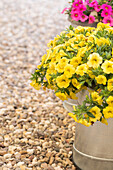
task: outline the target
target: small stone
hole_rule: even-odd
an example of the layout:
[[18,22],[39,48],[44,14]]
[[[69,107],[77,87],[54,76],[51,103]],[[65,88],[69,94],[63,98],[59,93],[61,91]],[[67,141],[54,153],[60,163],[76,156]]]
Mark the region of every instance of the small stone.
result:
[[20,154],[23,155],[23,154],[27,154],[27,151],[25,150],[20,151]]
[[1,150],[0,152],[0,156],[2,156],[6,154],[8,152],[4,151]]
[[47,163],[42,163],[41,166],[41,168],[45,169],[49,168],[48,167]]
[[0,142],[3,142],[4,140],[2,136],[0,136]]
[[54,161],[54,157],[50,157],[49,163],[51,166]]
[[5,154],[4,157],[4,159],[8,159],[11,158],[12,154]]
[[29,154],[33,154],[34,153],[34,149],[27,149],[27,153]]
[[24,164],[24,162],[19,162],[18,161],[17,166],[20,166]]
[[21,154],[19,152],[15,152],[15,154],[14,154],[16,159],[20,159],[21,158]]

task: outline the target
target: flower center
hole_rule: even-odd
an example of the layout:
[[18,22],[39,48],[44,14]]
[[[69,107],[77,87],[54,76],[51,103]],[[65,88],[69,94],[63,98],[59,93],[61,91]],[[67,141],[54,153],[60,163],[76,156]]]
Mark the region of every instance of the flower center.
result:
[[75,14],[75,17],[78,17],[78,14]]
[[110,23],[110,20],[107,20],[107,23]]
[[108,15],[107,11],[105,14],[106,15]]

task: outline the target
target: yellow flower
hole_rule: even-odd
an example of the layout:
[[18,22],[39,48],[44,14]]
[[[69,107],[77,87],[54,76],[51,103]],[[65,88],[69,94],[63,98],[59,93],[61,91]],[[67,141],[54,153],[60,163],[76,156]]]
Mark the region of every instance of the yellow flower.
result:
[[83,47],[78,49],[78,53],[77,53],[76,57],[84,57],[85,52],[87,51],[87,47]]
[[111,106],[113,106],[113,96],[109,96],[107,100],[105,101]]
[[59,64],[66,66],[68,63],[69,61],[70,60],[64,57],[61,59],[60,58]]
[[42,87],[41,86],[40,84],[35,81],[37,80],[34,80],[29,84],[37,90],[38,90]]
[[113,62],[106,60],[102,65],[101,67],[106,74],[108,74],[113,73]]
[[113,34],[113,28],[111,27],[106,29],[108,32]]
[[92,92],[91,94],[93,101],[99,102],[97,103],[100,105],[101,105],[103,100],[102,101],[102,97],[97,94],[99,93],[95,92]]
[[103,75],[99,75],[99,76],[95,78],[98,84],[101,84],[106,85],[107,80],[105,76]]
[[68,115],[72,117],[75,121],[75,122],[80,123],[88,127],[91,126],[91,123],[86,121],[85,119],[77,119],[76,115],[75,115],[72,113],[68,113]]
[[109,61],[113,62],[113,56]]
[[100,110],[101,109],[96,106],[95,106],[88,111],[90,112],[96,117],[94,118],[90,117],[90,119],[89,117],[90,121],[96,122],[98,119],[99,121],[102,115],[100,111]]
[[101,22],[100,21],[97,25],[97,30],[102,30],[106,28],[110,28],[109,24],[110,26],[109,22],[108,24],[105,24]]
[[81,57],[74,57],[70,60],[70,64],[74,66],[76,68],[81,62]]
[[69,94],[71,99],[77,100],[79,98],[75,96],[77,95],[71,91],[70,92]]
[[42,56],[42,61],[41,65],[43,65],[44,61],[45,62],[47,55],[46,54]]
[[63,88],[67,88],[69,86],[70,82],[70,80],[64,75],[60,75],[62,76],[58,76],[56,79],[56,82],[58,86],[58,87]]
[[102,57],[99,57],[101,56],[97,53],[92,53],[94,54],[90,54],[88,58],[88,62],[87,63],[89,67],[97,68],[102,62]]
[[49,84],[50,84],[50,80],[51,78],[50,73],[46,73],[46,78]]
[[101,122],[107,125],[108,125],[108,123],[106,119],[104,118],[102,118]]
[[60,50],[59,54],[61,57],[65,56],[69,56],[62,50]]
[[113,91],[113,78],[108,80],[108,84],[107,88],[109,91]]
[[78,74],[82,76],[87,72],[87,64],[81,64],[81,65],[77,67],[76,72],[76,74]]
[[89,31],[88,33],[87,31],[86,36],[88,36],[89,38],[90,35]]
[[100,37],[102,38],[97,39],[99,38],[95,38],[95,43],[99,46],[101,46],[105,44],[110,45],[110,44],[109,40],[104,38],[105,37]]
[[77,88],[78,89],[82,88],[81,87],[81,84],[77,81],[78,80],[74,78],[73,80],[72,78],[72,82],[73,86]]
[[55,69],[60,73],[64,72],[64,64],[60,64],[60,63],[56,65]]
[[74,73],[75,73],[75,69],[71,64],[67,64],[64,69],[64,74],[67,78],[71,78]]
[[113,118],[113,107],[109,106],[107,106],[107,107],[103,109],[103,113],[105,118],[108,119],[109,118]]
[[65,95],[65,93],[58,92],[54,94],[62,100],[62,101],[67,100],[67,95]]

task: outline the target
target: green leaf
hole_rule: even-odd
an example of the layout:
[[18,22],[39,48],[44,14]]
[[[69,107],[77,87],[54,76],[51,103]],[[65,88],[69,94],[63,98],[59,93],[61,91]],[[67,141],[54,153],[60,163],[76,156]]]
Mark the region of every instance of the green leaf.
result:
[[95,118],[95,117],[91,112],[87,112],[87,115],[90,117]]

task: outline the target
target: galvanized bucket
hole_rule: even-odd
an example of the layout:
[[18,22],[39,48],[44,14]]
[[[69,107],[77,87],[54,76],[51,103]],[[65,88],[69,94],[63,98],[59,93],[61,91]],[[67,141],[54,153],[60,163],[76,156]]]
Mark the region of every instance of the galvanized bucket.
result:
[[68,21],[72,23],[70,24],[75,27],[78,26],[92,27],[97,27],[98,22],[93,22],[95,23],[90,24],[87,22],[81,22],[73,20],[72,19],[71,17],[68,17]]
[[[113,119],[108,119],[108,125],[103,124],[99,122],[96,122],[93,126],[87,127],[81,124],[76,123],[75,140],[73,146],[73,160],[74,162],[80,169],[85,170],[113,170]],[[88,91],[84,90],[82,90],[78,95],[78,100],[74,102],[74,100],[65,101],[64,104],[65,109],[71,112],[73,111],[73,107],[72,106],[73,104],[77,105],[79,103],[81,104],[83,101]],[[70,102],[73,101],[73,103]]]

